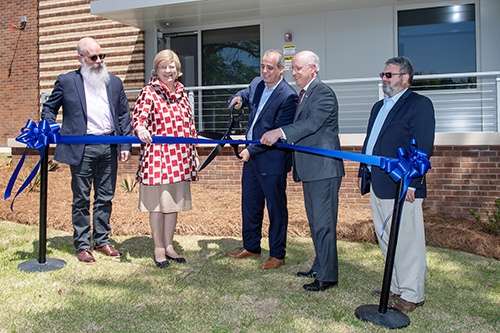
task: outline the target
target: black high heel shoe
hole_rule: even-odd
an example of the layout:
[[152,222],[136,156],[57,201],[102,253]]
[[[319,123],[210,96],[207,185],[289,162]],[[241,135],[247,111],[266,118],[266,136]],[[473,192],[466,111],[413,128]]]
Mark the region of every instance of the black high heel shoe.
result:
[[168,260],[172,260],[178,263],[182,263],[180,264],[186,263],[186,262],[185,258],[180,257],[178,258],[173,258],[169,256],[166,254],[167,261]]
[[167,268],[169,266],[169,262],[166,260],[162,262],[160,262],[156,261],[155,255],[153,255],[153,258],[155,263],[157,267],[162,268]]

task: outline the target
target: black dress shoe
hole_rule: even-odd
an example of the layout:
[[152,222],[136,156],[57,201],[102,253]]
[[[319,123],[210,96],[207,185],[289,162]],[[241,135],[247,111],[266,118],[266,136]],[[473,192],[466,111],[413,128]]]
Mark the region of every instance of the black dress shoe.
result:
[[178,263],[186,263],[186,262],[185,258],[180,257],[178,258],[173,258],[169,256],[166,254],[167,261],[168,260],[172,260]]
[[333,282],[325,282],[319,281],[315,279],[313,283],[303,285],[303,289],[307,290],[308,291],[321,291],[329,289],[338,285],[338,283],[337,281]]
[[154,255],[153,254],[153,258],[155,263],[157,267],[162,268],[167,268],[169,265],[168,261],[166,260],[162,262],[160,262],[156,261],[156,259]]
[[311,269],[309,272],[299,272],[296,274],[298,278],[299,277],[310,278],[315,278],[317,273],[318,272],[316,272]]

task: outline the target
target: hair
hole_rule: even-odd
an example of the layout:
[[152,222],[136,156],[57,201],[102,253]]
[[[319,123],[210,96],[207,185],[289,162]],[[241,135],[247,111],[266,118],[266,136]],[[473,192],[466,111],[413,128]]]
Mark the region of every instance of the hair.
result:
[[153,68],[150,74],[154,77],[158,77],[157,71],[160,64],[164,62],[174,62],[177,70],[177,78],[181,76],[182,76],[181,68],[181,64],[179,59],[177,55],[174,51],[167,49],[160,51],[155,57],[153,63]]
[[316,68],[316,74],[318,74],[320,69],[320,60],[319,58],[314,52],[310,51],[303,51],[304,53],[304,58],[306,61],[308,66],[309,65],[314,64]]
[[284,66],[285,62],[283,54],[279,51],[275,49],[269,49],[271,50],[267,50],[264,54],[263,57],[267,56],[270,53],[277,53],[278,55],[277,67],[281,69]]
[[394,57],[390,59],[385,62],[385,66],[392,64],[399,66],[401,72],[409,75],[409,83],[412,84],[413,82],[414,70],[411,62],[409,58],[402,56],[398,57]]

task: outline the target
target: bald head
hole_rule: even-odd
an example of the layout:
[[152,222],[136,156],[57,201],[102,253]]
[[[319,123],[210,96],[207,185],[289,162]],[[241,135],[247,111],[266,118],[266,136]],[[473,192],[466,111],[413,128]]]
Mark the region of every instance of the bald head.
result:
[[80,40],[77,45],[77,50],[78,54],[86,56],[88,56],[89,52],[89,49],[93,49],[97,47],[100,49],[100,47],[98,43],[93,38],[89,37],[85,37],[81,39]]
[[292,60],[292,74],[296,82],[299,87],[303,88],[316,77],[319,70],[319,57],[314,53],[310,51],[301,51],[294,56]]

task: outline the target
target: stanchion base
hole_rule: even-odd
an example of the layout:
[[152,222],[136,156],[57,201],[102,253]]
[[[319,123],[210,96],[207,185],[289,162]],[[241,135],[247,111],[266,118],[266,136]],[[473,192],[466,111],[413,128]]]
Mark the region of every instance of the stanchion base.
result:
[[20,270],[27,272],[46,272],[51,271],[58,270],[62,268],[66,265],[66,262],[60,259],[50,258],[46,258],[46,262],[42,264],[36,259],[29,260],[21,263],[16,267]]
[[387,314],[382,314],[378,312],[379,305],[364,305],[358,307],[355,311],[356,317],[364,321],[368,321],[380,326],[382,326],[391,329],[397,329],[406,327],[410,324],[410,320],[408,316],[402,312],[396,309],[392,308],[387,308]]

